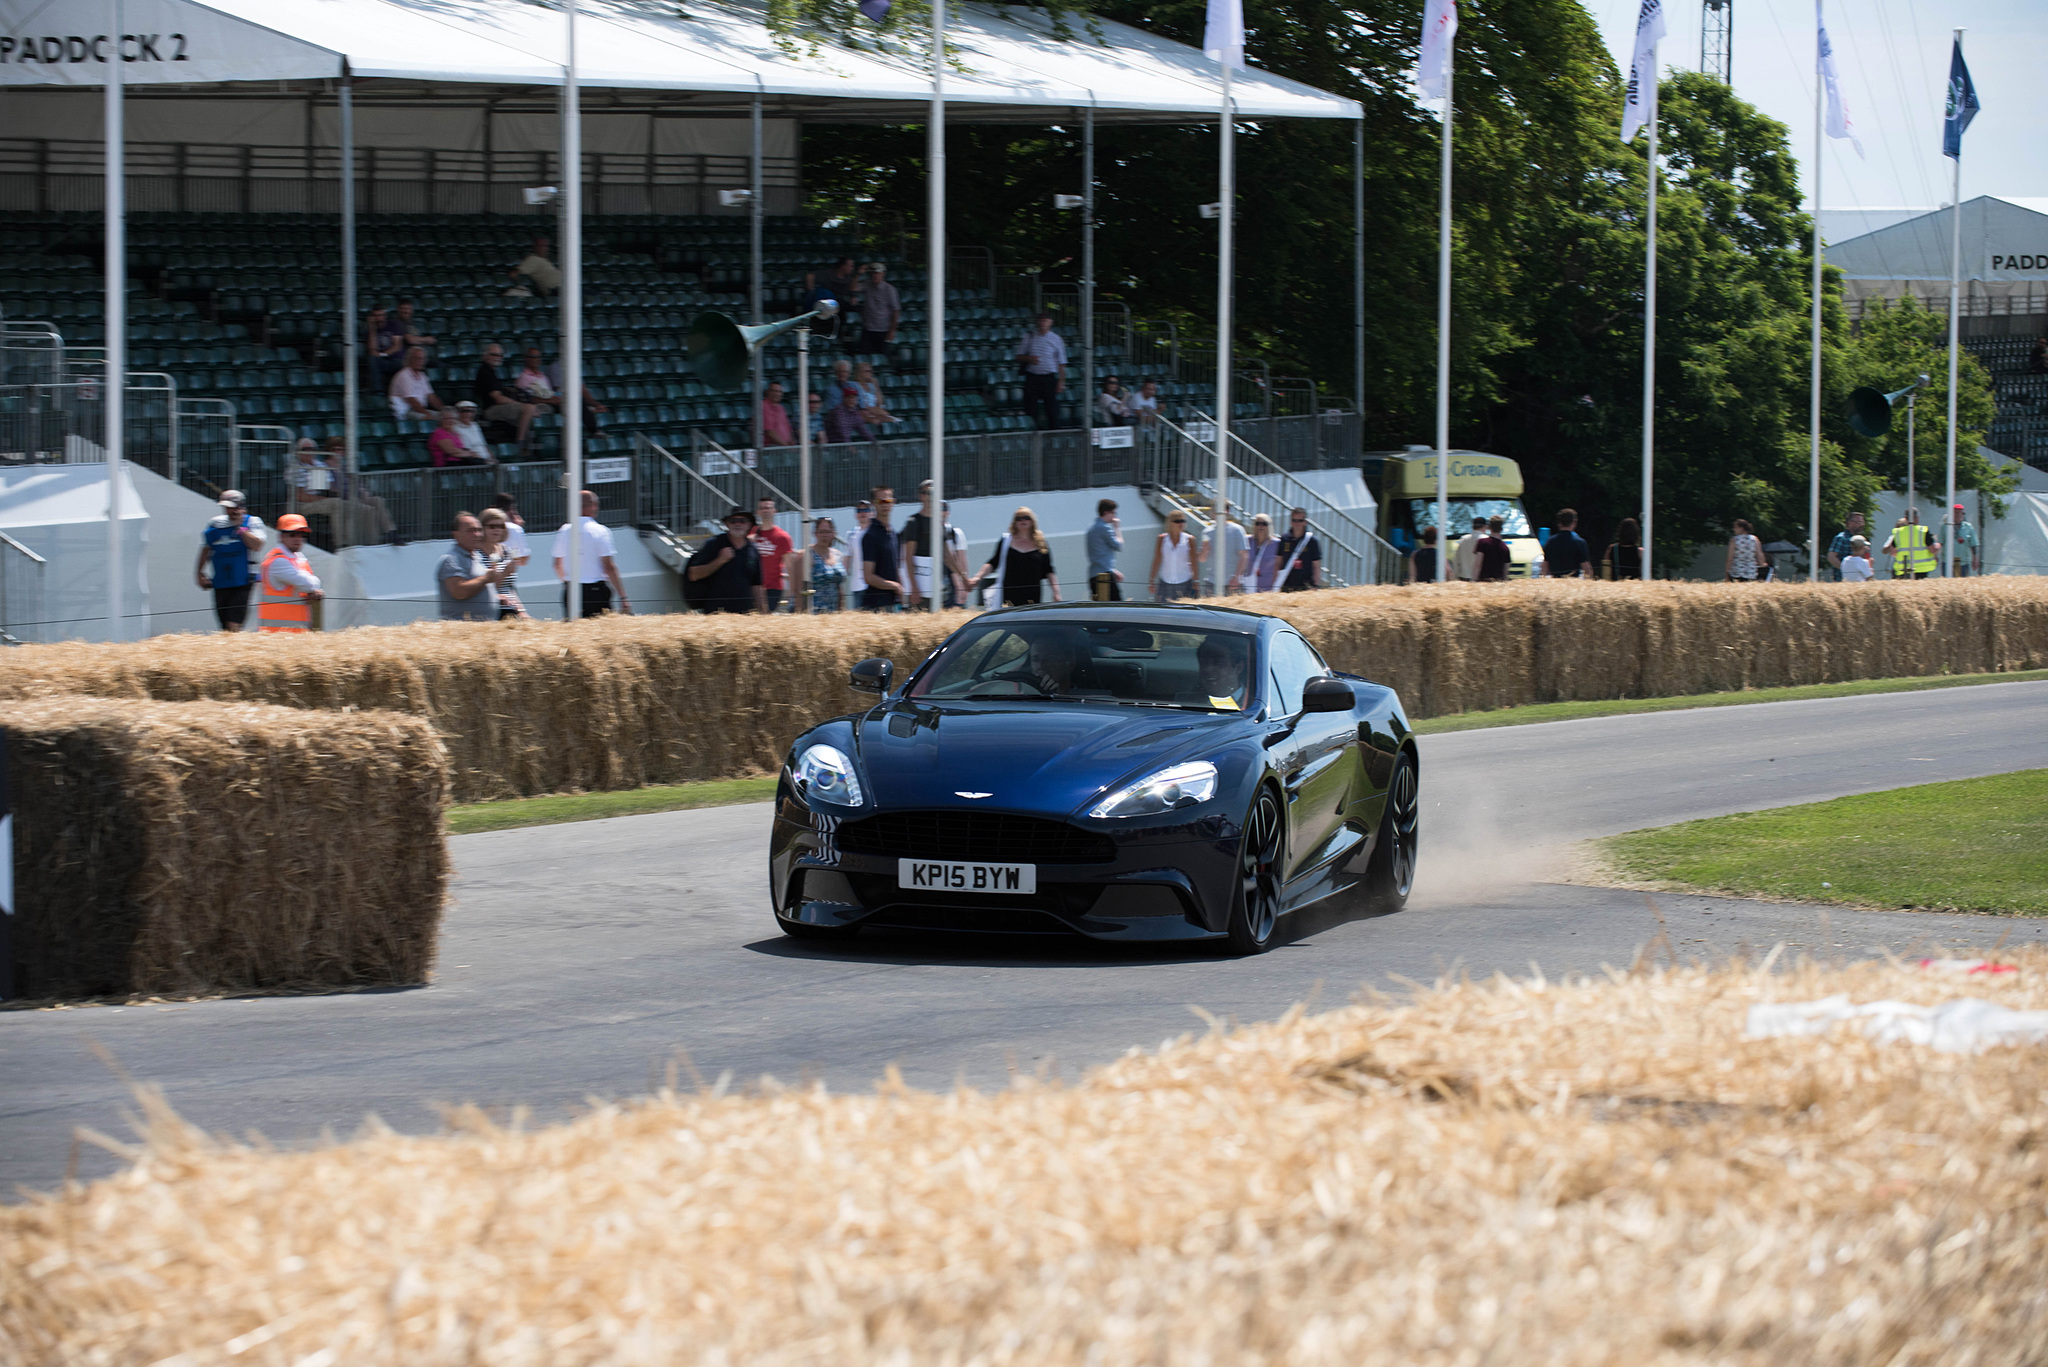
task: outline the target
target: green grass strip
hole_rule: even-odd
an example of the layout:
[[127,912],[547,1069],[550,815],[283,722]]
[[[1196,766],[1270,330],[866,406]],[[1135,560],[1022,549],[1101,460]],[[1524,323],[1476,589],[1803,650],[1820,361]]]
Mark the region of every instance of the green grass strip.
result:
[[1661,882],[1720,892],[1900,908],[2048,915],[2048,769],[1873,792],[1817,803],[1725,816],[1625,834],[1599,843],[1614,870],[1630,881]]
[[772,800],[777,780],[773,776],[581,794],[544,796],[454,806],[448,812],[448,832],[459,835],[537,825],[564,823],[676,810]]
[[1413,726],[1418,734],[1437,734],[1494,727],[1710,707],[1900,692],[2048,679],[2048,670],[1880,679],[1657,698],[1557,702],[1420,719]]

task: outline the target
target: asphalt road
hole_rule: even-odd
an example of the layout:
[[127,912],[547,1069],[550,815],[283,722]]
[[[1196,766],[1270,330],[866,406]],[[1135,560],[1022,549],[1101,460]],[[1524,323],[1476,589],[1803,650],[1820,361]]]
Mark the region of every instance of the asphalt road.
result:
[[836,1088],[864,1088],[894,1061],[915,1085],[1000,1084],[1012,1069],[1066,1075],[1202,1026],[1190,1007],[1241,1020],[1269,1019],[1299,1000],[1336,1005],[1363,986],[1429,978],[1447,969],[1560,972],[1626,964],[1662,930],[1681,957],[1713,958],[1774,945],[1845,955],[2048,940],[2048,921],[1881,913],[1593,889],[1554,882],[1558,843],[1720,813],[2048,765],[2048,683],[2018,683],[1858,698],[1745,706],[1470,732],[1425,738],[1423,883],[1400,915],[1312,927],[1256,960],[1043,940],[1005,942],[973,937],[866,937],[845,948],[789,942],[772,929],[762,886],[768,807],[756,805],[457,837],[453,844],[459,879],[433,987],[391,992],[0,1013],[0,1194],[112,1170],[114,1158],[73,1138],[79,1125],[127,1138],[128,1090],[92,1049],[100,1045],[136,1079],[160,1085],[183,1116],[213,1131],[293,1143],[350,1130],[370,1112],[402,1130],[435,1129],[439,1103],[470,1102],[547,1121],[574,1113],[586,1099],[642,1093],[667,1076],[821,1078]]

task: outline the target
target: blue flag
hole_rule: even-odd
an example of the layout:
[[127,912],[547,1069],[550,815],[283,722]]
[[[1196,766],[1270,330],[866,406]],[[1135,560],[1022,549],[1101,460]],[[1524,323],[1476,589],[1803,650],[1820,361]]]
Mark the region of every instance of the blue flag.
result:
[[1949,76],[1943,138],[1943,154],[1948,157],[1960,159],[1962,135],[1981,108],[1958,41],[1954,45]]

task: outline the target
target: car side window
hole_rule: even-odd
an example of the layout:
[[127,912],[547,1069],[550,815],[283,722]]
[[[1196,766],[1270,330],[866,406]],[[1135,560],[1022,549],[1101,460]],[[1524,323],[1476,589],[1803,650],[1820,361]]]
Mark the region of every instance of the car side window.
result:
[[1280,632],[1273,638],[1269,668],[1272,682],[1275,714],[1283,716],[1292,716],[1302,711],[1304,692],[1307,682],[1325,672],[1304,640],[1291,632]]

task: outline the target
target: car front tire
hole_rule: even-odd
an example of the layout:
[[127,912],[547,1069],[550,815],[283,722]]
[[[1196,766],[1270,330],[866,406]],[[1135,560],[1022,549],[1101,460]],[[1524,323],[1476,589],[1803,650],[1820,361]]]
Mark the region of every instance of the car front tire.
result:
[[1272,946],[1280,909],[1284,816],[1278,799],[1271,788],[1261,785],[1253,800],[1242,827],[1236,885],[1226,931],[1231,951],[1240,955],[1260,954]]

